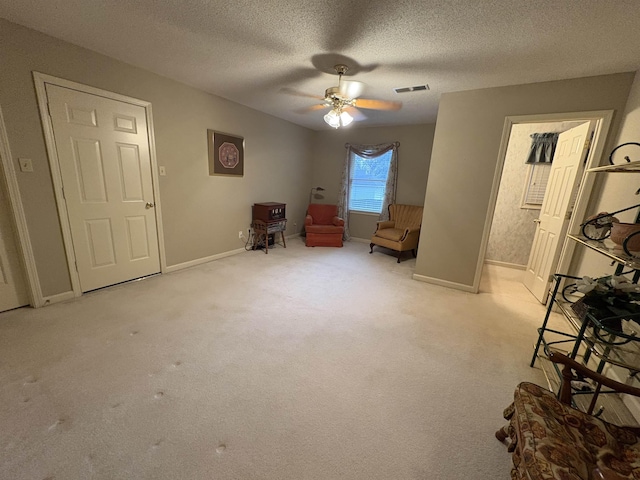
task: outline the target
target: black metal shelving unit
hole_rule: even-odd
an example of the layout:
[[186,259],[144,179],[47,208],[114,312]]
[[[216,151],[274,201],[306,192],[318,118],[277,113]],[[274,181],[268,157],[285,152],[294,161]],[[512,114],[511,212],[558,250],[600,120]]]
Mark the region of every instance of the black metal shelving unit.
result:
[[[640,371],[640,314],[622,315],[622,331],[612,329],[606,321],[611,319],[598,319],[588,312],[584,315],[578,315],[571,306],[582,295],[571,292],[571,286],[580,278],[559,273],[555,273],[543,325],[538,330],[538,337],[531,362],[532,368],[540,357],[546,357],[550,349],[556,349],[602,373],[606,365],[614,365],[627,370],[630,376],[636,376]],[[631,255],[608,239],[600,240],[592,240],[580,234],[568,234],[565,241],[570,241],[594,251],[610,259],[616,265],[614,275],[633,273],[633,280],[636,284],[640,278],[640,256]],[[584,174],[617,173],[640,173],[640,162],[631,162],[623,165],[612,165],[588,169]],[[561,378],[559,366],[546,360],[542,367],[552,390],[557,392]],[[577,391],[576,394],[600,395],[611,392],[604,391]],[[636,218],[636,222],[640,221],[640,211]],[[558,323],[558,318],[565,320]],[[559,317],[552,314],[558,312]]]

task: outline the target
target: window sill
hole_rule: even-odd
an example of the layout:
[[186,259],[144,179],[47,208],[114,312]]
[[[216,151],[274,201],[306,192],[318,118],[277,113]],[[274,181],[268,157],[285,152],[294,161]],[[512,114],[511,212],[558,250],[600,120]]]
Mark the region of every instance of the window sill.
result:
[[526,210],[541,210],[541,205],[537,205],[525,204],[523,205],[521,205],[520,208]]
[[372,216],[379,217],[381,213],[365,212],[366,211],[349,210],[349,214],[354,214],[366,216]]

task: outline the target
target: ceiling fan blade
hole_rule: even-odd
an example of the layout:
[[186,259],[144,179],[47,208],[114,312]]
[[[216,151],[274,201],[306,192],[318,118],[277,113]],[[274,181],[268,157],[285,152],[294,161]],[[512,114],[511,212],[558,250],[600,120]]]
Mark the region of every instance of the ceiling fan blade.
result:
[[367,109],[386,110],[399,110],[402,106],[401,102],[378,100],[369,99],[365,99],[357,98],[354,105],[355,107]]
[[329,105],[325,104],[316,104],[318,105],[314,105],[302,108],[295,110],[296,114],[297,113],[303,114],[315,111],[324,109],[329,107]]
[[311,94],[306,93],[289,87],[284,87],[280,89],[280,93],[308,98],[311,98],[319,100],[324,100],[324,97],[322,96]]
[[339,92],[343,97],[351,99],[358,97],[363,91],[365,86],[362,82],[347,80],[341,80],[339,87]]
[[355,121],[362,121],[367,119],[367,117],[355,107],[346,107],[342,110],[350,114],[351,115]]

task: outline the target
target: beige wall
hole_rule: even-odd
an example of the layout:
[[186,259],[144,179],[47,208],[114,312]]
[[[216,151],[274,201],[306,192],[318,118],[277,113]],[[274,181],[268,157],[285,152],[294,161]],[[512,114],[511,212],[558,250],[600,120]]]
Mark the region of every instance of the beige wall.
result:
[[[314,132],[96,53],[13,24],[0,19],[0,101],[4,114],[14,162],[21,157],[33,159],[34,173],[18,173],[18,181],[23,199],[43,294],[49,296],[70,290],[70,284],[32,76],[33,70],[151,102],[153,107],[158,165],[166,167],[167,175],[159,179],[163,216],[167,263],[173,265],[241,248],[238,231],[247,229],[251,220],[251,206],[254,202],[277,201],[286,203],[289,222],[287,233],[293,233],[293,221],[301,225],[306,208],[311,176],[311,149]],[[206,129],[215,129],[245,137],[245,175],[241,178],[208,176]]]
[[[632,206],[640,203],[640,198],[634,194],[640,183],[640,174],[596,174],[601,183],[594,193],[592,205],[587,215],[604,211],[611,212]],[[622,143],[631,142],[640,142],[640,75],[636,74],[622,118],[619,132],[613,144],[614,147]],[[570,274],[578,276],[588,275],[594,277],[612,274],[615,268],[606,257],[586,248],[577,247]],[[638,386],[640,380],[629,378],[629,371],[611,365],[610,367],[620,380]],[[640,419],[640,404],[632,398],[624,398],[625,402],[630,408],[635,417]],[[634,222],[639,209],[633,210],[616,215],[622,222]],[[635,156],[631,160],[640,162],[640,147]],[[610,148],[605,154],[610,154]]]
[[[603,175],[599,174],[602,178],[602,188],[599,194],[593,212],[613,211],[629,207],[640,202],[640,197],[634,195],[640,185],[640,175]],[[628,142],[640,142],[640,75],[636,75],[629,96],[626,107],[622,116],[621,126],[612,147]],[[639,210],[633,210],[616,215],[622,222],[633,222]],[[640,161],[640,146],[628,151],[629,154],[633,153],[632,161]],[[619,164],[623,159],[618,155],[615,159]],[[610,155],[610,148],[605,154]]]
[[[615,109],[612,131],[617,132],[633,78],[633,72],[610,75],[442,94],[440,102],[425,201],[424,225],[434,225],[438,228],[422,229],[415,274],[420,276],[465,287],[473,287],[483,235],[505,119],[509,116]],[[610,140],[604,151],[609,151],[614,142]]]
[[[634,195],[640,184],[640,174],[597,174],[597,180],[598,184],[592,196],[591,206],[586,216],[604,211],[612,212],[633,206],[640,203],[640,196]],[[640,142],[640,75],[636,74],[623,115],[619,132],[613,143],[613,147],[626,142]],[[597,277],[613,273],[615,268],[607,258],[586,248],[576,248],[575,256],[570,273],[579,276],[586,275]],[[620,221],[633,223],[639,210],[637,208],[615,215]],[[635,161],[640,161],[640,147],[639,147],[631,159]],[[608,149],[606,152],[607,158],[611,149]],[[618,162],[623,159],[617,157]]]
[[[314,198],[317,203],[337,203],[339,193],[342,170],[346,154],[345,143],[358,144],[377,144],[397,141],[401,143],[398,152],[398,170],[397,202],[418,205],[423,205],[435,124],[423,124],[395,127],[350,128],[317,132],[314,146],[313,185],[325,187],[326,191],[322,193],[322,198]],[[369,239],[375,230],[378,215],[350,214],[350,230],[352,237]]]

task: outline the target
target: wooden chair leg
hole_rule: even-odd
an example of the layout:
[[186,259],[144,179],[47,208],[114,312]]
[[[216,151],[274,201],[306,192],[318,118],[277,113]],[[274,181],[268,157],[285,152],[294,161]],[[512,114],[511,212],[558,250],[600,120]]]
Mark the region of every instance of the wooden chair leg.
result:
[[374,253],[373,252],[374,243],[370,243],[370,254]]
[[504,442],[508,437],[508,435],[506,427],[501,427],[495,434],[496,437],[499,441]]
[[401,256],[402,252],[400,251],[398,252],[397,263],[400,263],[401,259]]

